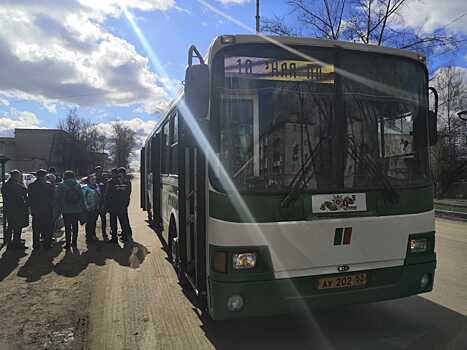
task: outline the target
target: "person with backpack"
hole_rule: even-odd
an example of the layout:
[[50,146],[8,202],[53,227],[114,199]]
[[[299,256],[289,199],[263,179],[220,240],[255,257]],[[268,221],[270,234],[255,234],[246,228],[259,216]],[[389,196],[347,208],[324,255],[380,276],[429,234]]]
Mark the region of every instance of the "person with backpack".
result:
[[[89,242],[93,240],[97,240],[96,233],[96,224],[99,214],[100,207],[101,203],[101,195],[100,190],[96,182],[96,176],[92,174],[87,177],[87,183],[85,187],[83,187],[84,202],[86,210],[86,215],[87,219],[85,228],[86,236],[86,241]],[[105,239],[105,235],[103,238]]]
[[28,188],[28,195],[32,218],[33,240],[33,250],[39,250],[41,245],[41,239],[45,249],[51,249],[53,222],[54,196],[54,185],[53,185],[45,179],[47,174],[46,170],[41,169],[36,172],[36,179]]
[[82,217],[85,209],[83,192],[80,185],[76,179],[74,172],[70,170],[64,171],[64,180],[57,186],[57,199],[59,210],[63,215],[65,230],[65,236],[66,242],[65,249],[69,249],[72,247],[77,248],[77,241],[79,225],[79,221]]

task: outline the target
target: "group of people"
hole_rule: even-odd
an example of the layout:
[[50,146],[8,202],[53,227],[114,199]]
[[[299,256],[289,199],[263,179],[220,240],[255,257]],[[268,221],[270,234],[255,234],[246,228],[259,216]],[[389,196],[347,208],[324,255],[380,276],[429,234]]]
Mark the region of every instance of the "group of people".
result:
[[[3,199],[3,213],[6,217],[8,226],[5,235],[9,248],[25,249],[25,245],[21,239],[22,230],[29,225],[29,217],[32,216],[33,250],[50,249],[60,216],[62,216],[65,230],[65,249],[76,248],[80,223],[85,225],[86,241],[90,243],[97,240],[96,231],[97,220],[100,216],[103,239],[111,243],[118,243],[118,232],[117,219],[120,224],[122,241],[126,242],[132,239],[132,232],[129,221],[128,213],[131,191],[131,182],[126,173],[126,168],[112,169],[110,180],[105,178],[102,167],[98,166],[93,173],[86,177],[84,187],[78,181],[73,171],[68,170],[63,173],[63,181],[52,167],[48,172],[42,168],[35,173],[36,180],[27,187],[24,185],[21,172],[17,170],[11,171],[9,180],[3,185],[1,191]],[[107,237],[107,213],[110,213],[111,239]]]

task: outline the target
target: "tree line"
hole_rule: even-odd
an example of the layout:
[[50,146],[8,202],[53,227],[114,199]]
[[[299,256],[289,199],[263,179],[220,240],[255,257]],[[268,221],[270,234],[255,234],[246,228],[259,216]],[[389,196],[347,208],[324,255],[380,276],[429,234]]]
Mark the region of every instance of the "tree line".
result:
[[109,164],[115,167],[122,167],[129,168],[130,162],[136,143],[136,136],[134,131],[119,121],[111,122],[111,134],[106,134],[95,124],[85,118],[78,115],[77,109],[71,109],[65,118],[59,120],[57,128],[65,132],[60,138],[55,146],[57,151],[60,155],[61,161],[65,168],[74,170],[78,174],[87,174],[92,171],[98,165]]

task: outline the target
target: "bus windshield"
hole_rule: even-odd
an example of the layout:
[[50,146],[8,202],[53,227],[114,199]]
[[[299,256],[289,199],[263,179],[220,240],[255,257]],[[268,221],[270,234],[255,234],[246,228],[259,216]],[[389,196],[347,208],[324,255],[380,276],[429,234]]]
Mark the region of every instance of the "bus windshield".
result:
[[294,188],[306,191],[321,192],[381,189],[386,181],[393,188],[425,185],[429,182],[426,116],[427,110],[426,74],[423,65],[407,59],[384,55],[345,51],[336,52],[329,49],[315,49],[303,52],[314,60],[294,56],[278,48],[251,48],[226,51],[217,56],[214,63],[215,81],[215,121],[219,132],[218,149],[220,160],[239,190],[251,192],[286,192]]

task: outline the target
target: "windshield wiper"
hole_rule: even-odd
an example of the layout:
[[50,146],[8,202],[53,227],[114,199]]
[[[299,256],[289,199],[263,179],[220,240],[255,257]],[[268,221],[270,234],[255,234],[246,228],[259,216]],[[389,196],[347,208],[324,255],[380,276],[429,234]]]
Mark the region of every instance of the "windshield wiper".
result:
[[[305,180],[305,175],[313,164],[315,156],[321,145],[323,141],[322,137],[319,142],[309,155],[292,179],[288,187],[292,187],[291,189],[283,199],[281,202],[281,207],[288,207],[294,202],[298,199],[298,195],[301,190],[306,187],[306,186],[312,177],[313,173]],[[311,145],[309,145],[309,146],[311,150]]]
[[355,144],[353,139],[349,137],[348,141],[351,147],[347,148],[352,152],[349,153],[352,158],[357,162],[363,162],[365,166],[368,170],[373,179],[381,183],[383,190],[384,196],[386,201],[393,204],[398,202],[400,197],[397,191],[393,187],[389,178],[384,172],[381,166],[379,166],[376,160],[367,153],[365,155],[361,155],[356,151],[357,147]]

